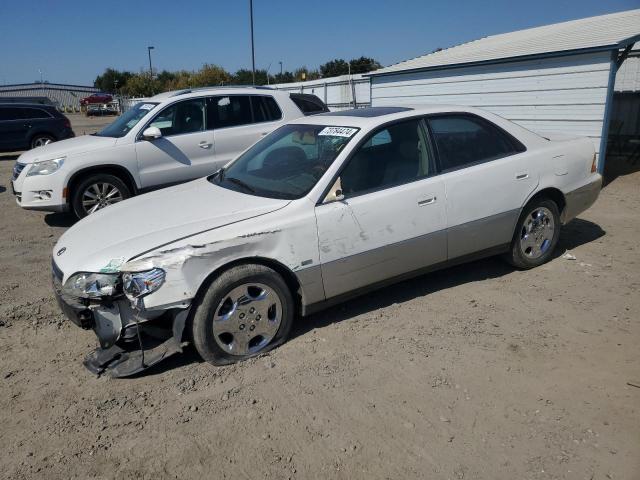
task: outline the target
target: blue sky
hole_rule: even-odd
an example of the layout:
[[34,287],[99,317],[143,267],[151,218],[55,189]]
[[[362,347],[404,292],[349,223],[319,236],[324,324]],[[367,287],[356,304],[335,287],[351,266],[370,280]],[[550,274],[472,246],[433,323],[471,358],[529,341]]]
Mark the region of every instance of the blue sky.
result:
[[[153,54],[154,69],[198,69],[204,63],[216,63],[230,71],[251,66],[249,35],[248,0],[170,0],[97,2],[85,0],[0,0],[0,84],[30,82],[40,78],[40,68],[46,81],[62,83],[89,84],[107,67],[137,71],[148,66],[146,45],[156,46]],[[576,0],[496,1],[360,0],[324,1],[254,0],[254,13],[257,68],[266,68],[271,64],[270,72],[277,72],[281,60],[285,70],[304,65],[313,68],[333,58],[373,57],[386,65],[427,53],[438,47],[446,47],[479,38],[483,36],[639,7],[638,0]]]

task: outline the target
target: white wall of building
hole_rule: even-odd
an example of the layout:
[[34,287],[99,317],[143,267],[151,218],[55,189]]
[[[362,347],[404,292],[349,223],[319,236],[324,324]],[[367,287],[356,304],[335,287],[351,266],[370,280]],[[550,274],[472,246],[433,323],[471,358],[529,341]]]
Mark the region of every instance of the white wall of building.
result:
[[372,77],[371,94],[372,106],[427,104],[453,104],[473,106],[491,111],[538,133],[552,132],[591,137],[599,152],[603,124],[611,60],[610,52],[596,53],[485,65],[402,73]]
[[271,85],[271,87],[292,92],[314,94],[324,101],[331,110],[342,110],[354,107],[354,100],[357,107],[370,106],[370,83],[368,78],[361,75],[342,75],[344,76],[333,77],[303,82],[299,82]]

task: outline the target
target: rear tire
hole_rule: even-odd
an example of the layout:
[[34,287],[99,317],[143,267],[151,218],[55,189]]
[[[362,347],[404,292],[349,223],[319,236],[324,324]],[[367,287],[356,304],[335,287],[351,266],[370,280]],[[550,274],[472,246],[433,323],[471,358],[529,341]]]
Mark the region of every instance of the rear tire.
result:
[[32,149],[40,147],[56,141],[56,140],[53,136],[46,134],[36,134],[31,140],[30,144],[30,148]]
[[97,173],[89,175],[80,181],[73,189],[71,193],[71,206],[76,216],[81,219],[103,208],[112,204],[117,203],[132,196],[131,191],[124,181],[115,175],[103,173]]
[[227,365],[259,355],[285,342],[290,332],[293,322],[295,307],[291,292],[282,277],[272,269],[262,265],[247,264],[231,268],[215,278],[193,306],[195,310],[191,324],[191,330],[194,346],[202,358],[213,365]]
[[530,269],[543,264],[550,260],[559,240],[560,228],[560,216],[557,204],[553,201],[546,198],[535,199],[525,206],[518,221],[511,244],[510,252],[506,255],[506,260],[515,267],[521,269]]

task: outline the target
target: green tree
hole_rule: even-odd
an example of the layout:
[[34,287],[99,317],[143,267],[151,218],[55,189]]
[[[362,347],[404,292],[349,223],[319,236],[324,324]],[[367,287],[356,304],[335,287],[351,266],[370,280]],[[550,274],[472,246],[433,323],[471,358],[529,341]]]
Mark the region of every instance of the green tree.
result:
[[362,56],[362,57],[355,59],[350,60],[351,68],[351,73],[354,74],[365,73],[381,68],[382,66],[379,62],[372,58]]
[[349,66],[347,62],[343,59],[334,59],[320,66],[320,72],[324,78],[331,77],[348,74],[349,70]]
[[126,84],[122,91],[124,94],[134,97],[147,97],[160,92],[161,90],[161,86],[156,78],[151,80],[148,72],[142,70],[139,74],[134,74],[128,79]]
[[321,73],[317,70],[309,70],[305,65],[295,70],[293,74],[294,78],[294,81],[304,81],[315,80],[321,78]]
[[127,71],[121,71],[111,68],[107,68],[102,74],[97,76],[94,82],[94,86],[104,92],[114,92],[118,91],[124,87],[133,74]]
[[221,67],[213,64],[204,64],[202,68],[197,72],[194,73],[193,78],[193,87],[217,86],[229,83],[231,76],[228,72]]
[[284,71],[282,74],[278,73],[274,76],[273,83],[290,83],[295,81],[293,72],[288,71]]
[[235,85],[252,85],[253,83],[252,71],[247,69],[239,69],[232,75],[231,83]]
[[172,88],[168,88],[169,85],[176,81],[178,72],[172,72],[165,70],[156,75],[156,79],[162,91],[170,90]]

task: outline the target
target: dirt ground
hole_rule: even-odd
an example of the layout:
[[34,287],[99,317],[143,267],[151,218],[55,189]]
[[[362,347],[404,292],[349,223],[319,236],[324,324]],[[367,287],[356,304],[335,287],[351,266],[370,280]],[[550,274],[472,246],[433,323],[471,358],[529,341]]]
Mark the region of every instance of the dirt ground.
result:
[[[69,216],[22,211],[14,204],[9,183],[15,155],[0,155],[0,477],[10,479],[148,479],[180,478],[245,479],[640,479],[640,171],[619,177],[609,184],[594,207],[564,228],[556,258],[541,268],[525,272],[513,270],[498,259],[489,259],[416,278],[299,321],[290,341],[267,356],[219,369],[201,362],[191,350],[137,378],[116,380],[92,376],[80,363],[95,344],[94,335],[67,322],[58,310],[50,289],[50,249],[71,222]],[[74,119],[76,132],[91,131],[104,119]],[[576,260],[562,257],[568,250]]]

